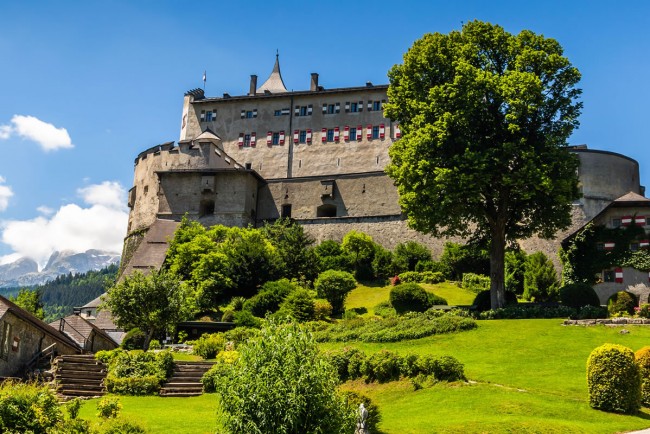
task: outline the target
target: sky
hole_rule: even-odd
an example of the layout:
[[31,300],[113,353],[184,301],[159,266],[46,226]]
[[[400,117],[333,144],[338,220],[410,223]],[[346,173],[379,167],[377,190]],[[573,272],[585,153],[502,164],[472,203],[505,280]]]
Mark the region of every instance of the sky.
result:
[[179,138],[183,95],[188,90],[203,86],[202,77],[206,71],[206,96],[246,94],[251,74],[257,74],[261,83],[269,76],[278,49],[282,73],[287,89],[308,90],[311,72],[320,73],[319,84],[329,88],[388,83],[387,70],[401,61],[403,53],[425,33],[458,31],[463,23],[476,19],[500,25],[513,34],[525,29],[559,40],[569,60],[581,71],[584,107],[578,128],[569,140],[570,144],[586,144],[591,148],[621,153],[639,161],[642,185],[650,181],[650,155],[647,151],[648,102],[650,98],[650,2],[629,0],[624,2],[592,0],[530,2],[522,1],[337,1],[164,1],[42,1],[0,0],[0,265],[25,255],[44,265],[53,250],[83,251],[92,248],[120,252],[127,225],[126,193],[133,183],[133,160],[142,149]]

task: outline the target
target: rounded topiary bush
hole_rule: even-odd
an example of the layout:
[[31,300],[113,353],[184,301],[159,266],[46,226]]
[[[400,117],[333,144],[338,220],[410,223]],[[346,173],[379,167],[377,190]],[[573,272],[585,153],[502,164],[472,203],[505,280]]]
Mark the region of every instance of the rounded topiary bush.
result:
[[600,301],[594,289],[589,285],[585,283],[574,283],[560,287],[559,294],[560,301],[563,305],[579,309],[585,306],[589,306],[600,307]]
[[638,366],[635,362],[635,356],[631,349],[617,344],[605,344],[592,351],[587,362],[587,377],[590,406],[599,410],[627,413],[634,413],[640,408],[641,398],[641,380]]
[[[491,299],[490,290],[486,290],[478,293],[474,300],[472,305],[474,309],[478,312],[483,312],[491,309]],[[512,305],[518,303],[517,299],[516,294],[510,291],[505,291],[505,297],[506,305]]]
[[421,286],[415,283],[403,283],[392,287],[389,298],[391,304],[398,314],[401,314],[412,311],[419,312],[423,312],[429,309],[432,305],[428,294]]
[[641,401],[643,405],[647,407],[650,406],[650,346],[646,346],[635,352],[635,360],[640,372],[641,382]]
[[122,349],[131,350],[142,349],[144,345],[145,337],[145,333],[138,328],[133,328],[127,332],[121,344]]
[[610,315],[634,315],[634,310],[637,305],[637,301],[634,295],[625,291],[621,291],[616,293],[609,298],[607,307]]

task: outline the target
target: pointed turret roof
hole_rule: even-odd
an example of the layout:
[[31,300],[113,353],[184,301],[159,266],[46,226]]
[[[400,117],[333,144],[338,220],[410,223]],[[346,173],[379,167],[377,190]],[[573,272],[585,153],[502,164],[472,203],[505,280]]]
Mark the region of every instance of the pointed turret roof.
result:
[[256,91],[258,93],[263,93],[267,91],[271,93],[283,93],[288,92],[284,83],[280,72],[279,59],[279,54],[276,53],[276,59],[275,64],[271,73],[269,77]]

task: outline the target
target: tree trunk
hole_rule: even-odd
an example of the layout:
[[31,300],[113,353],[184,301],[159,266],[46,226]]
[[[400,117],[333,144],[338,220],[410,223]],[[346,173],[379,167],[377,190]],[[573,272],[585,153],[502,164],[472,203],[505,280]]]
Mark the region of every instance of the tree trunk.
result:
[[491,231],[490,254],[490,276],[491,306],[492,309],[500,308],[505,306],[505,247],[506,243],[505,236],[505,227],[492,227]]
[[149,330],[146,332],[145,337],[143,344],[143,351],[148,351],[149,347],[151,341],[155,330],[153,328]]

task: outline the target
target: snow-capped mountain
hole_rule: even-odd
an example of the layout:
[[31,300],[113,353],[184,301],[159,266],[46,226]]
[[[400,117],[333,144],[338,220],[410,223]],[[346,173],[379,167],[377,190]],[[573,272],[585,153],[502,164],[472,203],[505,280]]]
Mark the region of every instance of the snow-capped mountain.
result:
[[120,254],[92,249],[82,253],[68,251],[54,252],[50,257],[45,267],[40,272],[36,262],[28,258],[21,258],[11,263],[0,266],[0,287],[13,287],[28,286],[42,284],[53,279],[59,275],[71,273],[75,274],[104,268],[110,265],[119,263],[120,259]]

